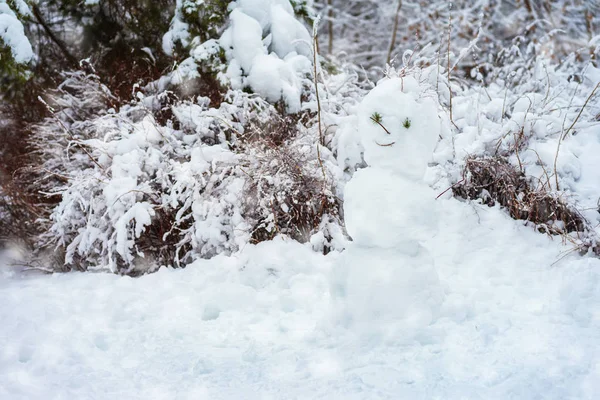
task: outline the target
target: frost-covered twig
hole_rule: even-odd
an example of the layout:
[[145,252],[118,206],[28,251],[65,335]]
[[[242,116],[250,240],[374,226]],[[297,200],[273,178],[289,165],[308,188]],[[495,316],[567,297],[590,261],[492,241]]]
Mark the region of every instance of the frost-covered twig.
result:
[[392,35],[388,52],[386,60],[386,63],[389,64],[391,60],[391,56],[396,44],[397,32],[399,23],[400,13],[402,5],[402,0],[398,0],[398,3],[395,15],[394,24],[392,30]]
[[600,86],[600,82],[598,82],[593,89],[589,95],[586,99],[578,114],[564,134],[562,134],[559,136],[557,148],[554,159],[554,168],[555,178],[556,190],[559,190],[559,184],[558,179],[557,168],[558,158],[562,141],[563,141],[574,127],[578,121],[591,98],[593,97],[596,91]]
[[593,97],[597,90],[600,86],[600,82],[598,82],[593,89],[589,95],[586,99],[577,116],[569,127],[566,131],[562,136],[563,141],[566,138],[570,132],[574,127],[580,118],[585,108],[592,97]]
[[318,83],[318,25],[320,21],[320,16],[317,16],[313,24],[313,28],[312,32],[313,38],[313,65],[314,71],[313,75],[315,92],[317,104],[317,120],[319,136],[319,141],[317,144],[317,156],[321,169],[324,179],[326,179],[326,175],[325,170],[321,156],[320,146],[324,146],[324,137],[322,129],[322,125],[321,114],[322,111],[320,97]]

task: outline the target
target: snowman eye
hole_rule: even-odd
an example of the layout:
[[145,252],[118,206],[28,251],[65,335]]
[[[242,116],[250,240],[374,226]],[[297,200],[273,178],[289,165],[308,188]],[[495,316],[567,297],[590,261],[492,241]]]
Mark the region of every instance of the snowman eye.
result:
[[382,124],[382,116],[378,112],[374,112],[371,116],[370,118],[372,122],[378,125],[389,135],[391,135],[390,131]]
[[382,122],[382,116],[378,112],[374,112],[370,117],[373,122],[378,124]]

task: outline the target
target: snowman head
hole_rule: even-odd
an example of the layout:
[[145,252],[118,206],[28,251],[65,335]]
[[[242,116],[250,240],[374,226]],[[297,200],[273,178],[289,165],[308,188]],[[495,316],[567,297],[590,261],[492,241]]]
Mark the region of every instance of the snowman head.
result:
[[389,169],[398,174],[413,180],[422,180],[441,131],[441,126],[437,111],[437,103],[433,98],[424,96],[418,82],[412,77],[399,77],[382,81],[365,97],[359,108],[359,131],[364,151],[364,158],[367,164],[374,167]]

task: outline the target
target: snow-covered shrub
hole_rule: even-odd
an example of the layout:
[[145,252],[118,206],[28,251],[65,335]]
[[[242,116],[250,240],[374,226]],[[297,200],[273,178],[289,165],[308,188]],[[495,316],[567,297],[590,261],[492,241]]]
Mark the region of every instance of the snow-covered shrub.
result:
[[28,67],[34,58],[34,54],[32,46],[28,38],[25,33],[25,28],[23,24],[24,19],[30,16],[31,12],[24,0],[0,0],[0,101],[7,101],[6,97],[13,91],[12,87],[23,83],[28,77]]
[[121,273],[139,274],[140,263],[151,270],[162,265],[184,265],[198,258],[236,251],[251,241],[263,241],[279,233],[307,242],[323,223],[338,222],[337,203],[331,189],[332,181],[325,178],[314,153],[316,137],[298,126],[291,116],[281,116],[270,104],[234,90],[217,109],[208,107],[209,99],[180,103],[172,108],[181,130],[159,125],[143,101],[133,106],[123,107],[119,113],[102,115],[92,120],[93,137],[84,142],[86,151],[77,154],[86,165],[70,177],[61,193],[62,199],[51,215],[49,241],[66,247],[66,264],[106,267]]
[[[439,142],[425,177],[428,183],[441,191],[455,185],[468,171],[469,160],[493,158],[523,178],[529,193],[544,193],[569,209],[591,209],[591,199],[574,196],[580,175],[581,132],[588,132],[598,115],[599,71],[584,60],[597,56],[596,17],[593,6],[568,0],[544,6],[534,2],[505,3],[493,1],[422,2],[246,0],[163,0],[149,7],[147,19],[136,1],[103,0],[82,5],[76,0],[34,3],[43,18],[59,13],[66,21],[57,37],[75,57],[93,48],[90,60],[98,66],[96,73],[86,61],[81,71],[60,74],[63,84],[42,96],[49,116],[28,126],[35,151],[29,160],[36,173],[23,174],[27,197],[22,201],[9,195],[3,212],[17,204],[34,205],[39,247],[63,251],[67,268],[107,268],[118,273],[139,274],[164,266],[184,266],[201,257],[235,253],[246,245],[286,234],[323,252],[344,247],[343,211],[344,187],[358,169],[378,162],[379,155],[394,151],[405,160],[424,152],[405,135],[440,119]],[[396,96],[379,99],[373,81],[401,82]],[[401,102],[406,89],[418,104],[433,112],[427,115]],[[324,21],[318,38],[307,29],[306,22]],[[421,176],[424,163],[403,172]],[[47,47],[60,56],[61,50],[56,43]],[[561,28],[573,39],[561,42]],[[595,216],[582,211],[584,219],[593,223]],[[327,60],[314,53],[319,52],[333,52]],[[45,40],[35,40],[36,54]],[[371,68],[366,74],[355,62]],[[324,12],[317,18],[312,5]],[[18,176],[7,170],[5,176]]]
[[[228,22],[224,30],[203,31],[202,35],[193,37],[193,32],[188,24],[181,23],[180,14],[184,13],[201,24],[212,23],[214,18],[221,21],[224,2],[218,1],[194,3],[182,3],[169,31],[164,37],[163,48],[170,54],[179,43],[191,47],[190,57],[182,61],[173,78],[179,81],[195,78],[208,73],[217,74],[221,83],[235,90],[242,90],[255,93],[273,103],[283,100],[288,112],[295,113],[301,111],[302,98],[312,86],[310,76],[312,72],[312,38],[308,31],[300,21],[295,17],[294,8],[289,1],[262,0],[258,1],[238,0],[229,3]],[[202,41],[207,32],[213,32],[212,36],[206,40]]]
[[[102,77],[82,72],[68,74],[64,83],[45,100],[53,115],[36,126],[35,144],[42,162],[37,172],[50,183],[45,193],[59,201],[43,222],[49,231],[40,238],[41,247],[64,250],[66,268],[107,270],[134,275],[153,271],[162,266],[185,266],[197,259],[236,252],[247,244],[268,240],[281,234],[312,245],[318,251],[341,250],[345,240],[339,211],[338,184],[341,173],[330,148],[336,119],[346,115],[338,101],[353,90],[353,77],[327,77],[317,65],[318,76],[314,77],[312,39],[308,31],[294,16],[294,6],[285,1],[265,1],[262,14],[248,1],[230,2],[227,27],[213,29],[221,37],[189,38],[189,56],[172,72],[150,84],[136,89],[135,99],[125,104],[102,83]],[[194,16],[202,18],[209,5],[222,6],[208,2],[192,8]],[[315,80],[322,95],[322,110],[317,111]],[[177,37],[172,31],[165,36],[165,44]]]
[[462,180],[452,187],[453,193],[457,196],[467,199],[480,199],[484,205],[494,206],[497,202],[504,207],[514,219],[529,221],[536,225],[538,230],[552,234],[566,234],[572,232],[583,232],[589,228],[588,224],[579,212],[559,197],[545,186],[531,187],[530,182],[522,171],[501,157],[489,157],[485,158],[471,158],[467,160]]
[[[476,160],[496,160],[504,167],[496,168],[494,164],[478,170],[484,175],[495,172],[500,173],[494,180],[501,181],[507,179],[506,171],[514,171],[523,181],[521,185],[510,189],[521,196],[518,200],[505,201],[500,198],[506,194],[505,190],[484,191],[477,194],[486,198],[491,195],[493,202],[507,205],[512,216],[534,221],[541,231],[562,234],[569,232],[570,241],[586,249],[594,246],[598,236],[595,226],[598,217],[595,212],[583,211],[594,209],[597,200],[580,195],[577,189],[582,169],[582,152],[580,135],[593,132],[593,127],[600,112],[597,101],[599,93],[600,75],[592,62],[582,61],[573,53],[558,64],[553,58],[540,55],[538,43],[532,42],[522,49],[515,45],[500,50],[497,64],[490,67],[489,74],[473,74],[475,82],[452,77],[449,86],[447,79],[439,79],[439,94],[451,123],[453,134],[443,135],[434,158],[439,163],[431,177],[442,191],[460,182],[468,185],[472,177],[468,168],[478,165]],[[441,75],[445,74],[444,68],[440,67]]]
[[196,45],[218,36],[219,31],[226,21],[227,15],[227,9],[230,1],[226,0],[177,0],[175,7],[175,14],[171,22],[169,30],[163,37],[162,45],[163,51],[167,54],[175,56],[182,55],[189,51],[192,46],[192,40],[196,41]]
[[335,195],[333,178],[317,152],[316,143],[318,136],[302,125],[298,115],[287,116],[277,115],[266,121],[253,121],[244,136],[243,144],[250,173],[249,195],[256,199],[256,204],[248,210],[258,223],[253,232],[252,239],[256,242],[271,238],[278,234],[284,234],[302,242],[308,241],[315,232],[319,230],[322,223],[339,222],[338,201]]
[[[53,193],[60,191],[74,171],[89,167],[93,159],[81,148],[85,148],[84,141],[93,135],[92,122],[87,118],[94,118],[103,113],[115,99],[99,81],[97,76],[79,72],[63,74],[64,81],[54,90],[47,93],[44,100],[39,101],[49,110],[50,116],[38,124],[26,126],[20,125],[17,120],[8,120],[6,129],[13,129],[16,134],[5,136],[2,171],[2,184],[3,200],[0,207],[6,215],[13,217],[3,219],[9,229],[0,228],[0,231],[8,232],[12,237],[24,240],[31,239],[31,235],[44,233],[49,226],[40,222],[47,216],[58,199]],[[27,137],[16,137],[19,133]]]
[[24,26],[21,21],[21,17],[30,15],[31,12],[24,0],[18,0],[14,1],[0,0],[0,54],[2,54],[2,58],[0,58],[0,66],[3,69],[8,66],[11,61],[17,64],[21,64],[29,62],[33,57],[33,52],[31,44],[25,34]]
[[[96,162],[85,150],[76,151],[76,149],[86,149],[86,141],[98,136],[94,124],[95,119],[106,114],[117,106],[117,100],[96,75],[81,71],[63,73],[63,82],[54,90],[48,92],[42,101],[49,110],[50,116],[40,123],[33,127],[34,134],[31,140],[36,146],[38,156],[43,162],[43,170],[47,171],[44,178],[60,178],[80,169],[87,168]],[[56,183],[44,184],[43,189],[57,188]]]

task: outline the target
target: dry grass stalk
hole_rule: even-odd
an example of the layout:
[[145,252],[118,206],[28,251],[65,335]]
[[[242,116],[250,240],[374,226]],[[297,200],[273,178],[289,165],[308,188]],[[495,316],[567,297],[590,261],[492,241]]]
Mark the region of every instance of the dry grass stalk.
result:
[[539,230],[551,234],[564,234],[572,232],[586,232],[587,223],[582,215],[544,187],[532,188],[523,172],[500,157],[487,157],[485,158],[472,158],[467,160],[463,176],[463,181],[452,188],[454,195],[467,199],[481,199],[483,203],[492,206],[499,204],[507,209],[513,219],[530,221],[535,224]]

